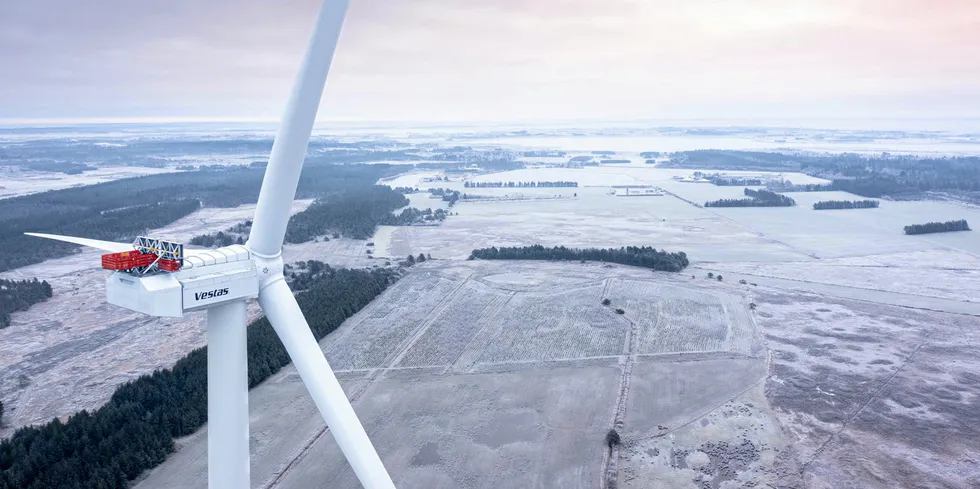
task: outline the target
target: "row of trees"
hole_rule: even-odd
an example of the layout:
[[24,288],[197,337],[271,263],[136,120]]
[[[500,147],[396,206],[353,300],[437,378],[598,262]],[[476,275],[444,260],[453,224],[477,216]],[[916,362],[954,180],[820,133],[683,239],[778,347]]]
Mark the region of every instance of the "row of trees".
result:
[[824,210],[831,209],[835,210],[840,209],[879,208],[879,201],[875,200],[864,200],[850,201],[832,200],[830,201],[821,201],[813,203],[813,210]]
[[48,282],[35,279],[29,280],[23,280],[19,281],[0,279],[0,330],[10,325],[11,313],[26,310],[32,305],[52,297],[52,289]]
[[769,190],[776,192],[806,192],[829,191],[834,190],[834,186],[830,183],[826,184],[793,184],[792,182],[785,180],[780,180],[782,181],[769,182],[767,186]]
[[436,196],[440,196],[444,202],[448,202],[448,206],[451,207],[460,199],[460,192],[458,191],[447,188],[430,188],[429,190],[430,194]]
[[495,247],[472,250],[469,259],[508,260],[553,260],[564,261],[568,260],[609,262],[648,268],[656,270],[676,272],[680,271],[689,264],[688,258],[684,252],[675,252],[659,251],[651,247],[628,247],[603,249],[593,248],[581,249],[569,248],[562,246],[547,248],[541,245],[533,245],[521,247]]
[[516,182],[511,181],[507,182],[472,182],[468,181],[464,183],[464,187],[469,188],[544,188],[567,187],[578,187],[578,182],[572,181],[538,181]]
[[442,222],[449,214],[443,209],[436,209],[434,212],[430,207],[423,210],[411,207],[402,210],[398,215],[393,215],[391,219],[384,224],[388,225],[405,226],[418,223],[433,222]]
[[717,177],[709,179],[715,186],[759,186],[763,185],[763,180],[756,178],[724,178]]
[[[77,489],[92,488],[123,489],[144,471],[161,463],[174,448],[174,439],[194,432],[207,421],[207,347],[195,350],[176,363],[172,369],[160,370],[119,387],[104,406],[92,412],[82,411],[73,415],[65,422],[55,419],[45,425],[21,428],[9,439],[0,442],[0,488],[40,489],[45,488]],[[306,292],[297,295],[297,299],[315,337],[321,339],[380,294],[397,277],[396,272],[382,269],[368,270],[330,270],[310,284]],[[247,333],[249,387],[255,386],[290,362],[288,355],[268,321],[263,317],[249,325]]]
[[786,196],[767,190],[755,190],[746,188],[743,193],[749,198],[739,199],[722,199],[705,203],[704,207],[787,207],[796,205],[795,200]]
[[971,230],[966,220],[957,220],[942,222],[931,222],[923,224],[917,224],[905,226],[904,231],[906,235],[912,235],[934,233],[960,231],[969,231]]

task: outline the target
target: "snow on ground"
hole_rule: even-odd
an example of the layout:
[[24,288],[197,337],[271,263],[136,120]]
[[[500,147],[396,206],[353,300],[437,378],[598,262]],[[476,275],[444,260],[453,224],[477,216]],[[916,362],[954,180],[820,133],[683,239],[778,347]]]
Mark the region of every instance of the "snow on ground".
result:
[[838,285],[876,290],[882,290],[971,302],[980,300],[980,261],[976,256],[954,251],[929,251],[867,257],[823,260],[815,262],[749,263],[725,263],[714,268],[745,274]]
[[102,167],[79,174],[74,175],[52,172],[41,172],[29,170],[13,169],[9,167],[0,167],[0,198],[5,198],[79,186],[88,185],[126,178],[164,173],[171,173],[177,171],[171,168],[155,168],[131,166],[123,167]]
[[[433,261],[413,267],[413,271],[320,343],[398,487],[411,488],[447,488],[535,487],[592,488],[600,485],[605,447],[602,440],[623,397],[623,385],[636,400],[625,407],[628,433],[644,434],[648,425],[681,428],[721,405],[731,396],[764,379],[766,366],[761,340],[742,297],[725,292],[715,284],[637,268],[574,263]],[[356,480],[330,436],[324,436],[319,416],[291,366],[251,391],[253,453],[252,480],[257,487],[357,487]],[[178,442],[179,450],[139,484],[138,489],[206,487],[206,428]],[[660,330],[691,331],[689,336],[667,334],[675,340],[668,348],[641,352],[640,375],[624,376],[621,365],[630,354],[627,338],[634,329],[643,337],[657,337]],[[613,308],[653,301],[659,307],[702,308],[714,321],[700,326],[696,313],[683,317],[677,325],[659,321],[657,315],[640,314],[633,318],[616,314]],[[660,299],[649,294],[660,285],[673,291]],[[715,429],[717,434],[751,432],[736,427]],[[604,295],[614,300],[612,308],[600,304]],[[659,408],[653,413],[648,407],[653,399]]]

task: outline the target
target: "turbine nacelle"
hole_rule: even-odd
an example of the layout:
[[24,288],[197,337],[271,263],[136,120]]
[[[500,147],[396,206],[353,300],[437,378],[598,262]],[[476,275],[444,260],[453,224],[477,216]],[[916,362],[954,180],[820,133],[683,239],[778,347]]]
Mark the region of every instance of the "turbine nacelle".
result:
[[246,247],[239,245],[232,245],[212,250],[196,250],[184,259],[184,265],[180,270],[172,273],[143,274],[115,271],[106,280],[108,303],[153,316],[178,317],[187,312],[195,311],[233,301],[258,298],[259,282],[256,265]]

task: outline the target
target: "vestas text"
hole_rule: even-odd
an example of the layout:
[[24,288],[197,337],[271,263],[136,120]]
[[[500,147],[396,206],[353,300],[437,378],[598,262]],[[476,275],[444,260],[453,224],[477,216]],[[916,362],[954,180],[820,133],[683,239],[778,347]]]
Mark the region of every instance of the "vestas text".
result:
[[194,294],[195,300],[199,301],[200,300],[210,299],[223,296],[229,293],[229,288],[223,288],[204,292],[199,292]]

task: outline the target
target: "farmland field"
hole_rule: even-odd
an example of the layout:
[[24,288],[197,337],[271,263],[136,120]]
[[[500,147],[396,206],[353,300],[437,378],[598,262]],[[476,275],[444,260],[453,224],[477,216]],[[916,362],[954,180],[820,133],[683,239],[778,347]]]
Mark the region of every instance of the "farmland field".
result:
[[[715,279],[607,264],[435,260],[414,266],[411,273],[320,343],[399,488],[599,487],[607,464],[616,462],[619,487],[790,487],[904,487],[900,481],[917,480],[924,487],[972,488],[969,476],[980,453],[980,434],[957,426],[975,426],[980,384],[972,373],[980,364],[973,345],[980,323],[976,317],[916,310],[851,299],[845,287],[838,298]],[[252,415],[253,487],[356,487],[354,477],[290,366],[250,392]],[[206,429],[178,442],[178,451],[136,486],[142,488],[206,487]],[[607,459],[603,436],[619,420],[624,442],[613,461]],[[947,460],[951,470],[938,472],[929,460]],[[881,257],[877,264],[900,262],[902,257]],[[942,441],[931,441],[926,433],[940,433]]]
[[[627,419],[636,433],[644,433],[651,414],[643,403],[652,398],[672,414],[669,420],[655,414],[658,424],[682,425],[704,409],[704,399],[721,402],[766,376],[760,341],[743,296],[721,290],[712,282],[692,282],[679,276],[624,266],[522,262],[431,261],[419,266],[321,343],[399,487],[480,488],[505,487],[598,487],[605,448],[602,441],[620,399],[624,376],[621,364],[631,352],[627,341],[632,323],[654,338],[666,333],[672,340],[661,344],[648,340],[658,354],[710,353],[703,358],[685,357],[683,366],[673,370],[660,360],[653,362],[669,371],[639,365]],[[318,417],[302,389],[285,387],[298,381],[291,366],[251,392],[254,436],[266,444],[277,428],[290,433],[291,446],[275,440],[276,451],[253,461],[253,483],[257,487],[355,486],[355,478],[332,440],[307,420]],[[181,449],[137,487],[205,487],[207,478],[182,477],[179,473],[200,474],[206,461],[199,452],[207,437],[198,432],[180,443]],[[659,321],[645,304],[687,311],[674,322]],[[681,389],[676,395],[662,396],[662,382],[669,380]],[[677,383],[677,375],[687,369],[686,381]],[[609,297],[615,304],[603,306],[602,297]],[[256,415],[276,410],[279,416]],[[664,332],[664,323],[677,330]]]

